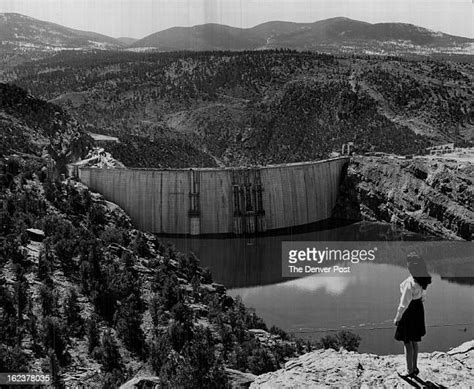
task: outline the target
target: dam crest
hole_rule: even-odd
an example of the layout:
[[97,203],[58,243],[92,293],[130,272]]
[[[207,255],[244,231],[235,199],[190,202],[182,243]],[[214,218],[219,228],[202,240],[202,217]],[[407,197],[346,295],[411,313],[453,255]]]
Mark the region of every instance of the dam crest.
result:
[[347,156],[328,160],[265,166],[261,167],[221,168],[154,169],[112,169],[85,167],[78,168],[79,180],[92,190],[100,193],[108,200],[122,207],[130,216],[136,227],[152,233],[171,235],[216,235],[221,234],[232,235],[257,234],[315,223],[330,218],[338,196],[339,186],[344,170],[350,160]]

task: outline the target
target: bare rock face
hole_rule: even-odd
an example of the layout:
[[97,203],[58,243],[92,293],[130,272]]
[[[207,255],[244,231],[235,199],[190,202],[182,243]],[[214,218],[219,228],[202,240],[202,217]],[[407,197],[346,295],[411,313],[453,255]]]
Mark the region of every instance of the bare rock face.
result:
[[351,161],[341,188],[341,194],[333,216],[355,220],[385,221],[397,224],[411,231],[428,234],[448,239],[471,240],[474,229],[474,164],[467,162],[461,164],[455,161],[443,160],[417,159],[411,160],[389,159],[385,157],[356,157]]
[[146,388],[159,388],[160,386],[160,381],[159,377],[153,376],[145,376],[141,377],[135,377],[124,384],[120,386],[120,389],[125,389]]
[[96,147],[89,151],[88,155],[82,160],[75,163],[74,165],[80,167],[86,167],[109,168],[125,168],[125,166],[119,161],[113,158],[111,154],[105,151],[103,148]]
[[[229,380],[228,387],[233,389],[237,389],[248,388],[251,383],[255,380],[256,376],[250,373],[246,373],[231,369],[226,369],[226,374]],[[120,388],[121,389],[152,388],[161,388],[160,378],[157,376],[153,376],[149,375],[147,376],[137,376],[123,384]]]
[[[337,351],[329,349],[314,351],[287,362],[284,369],[258,376],[249,388],[299,388],[327,386],[338,387],[410,387],[408,383],[404,381],[398,376],[397,371],[403,371],[405,367],[405,355],[393,355],[381,356],[370,354],[360,354],[343,350]],[[474,367],[474,356],[473,341],[464,344],[446,353],[442,352],[425,353],[419,354],[420,379],[426,383],[432,382],[447,387],[466,387],[474,384],[474,376],[472,372]]]
[[229,382],[229,386],[233,389],[248,388],[253,381],[255,380],[256,376],[250,373],[246,373],[231,369],[226,369],[226,374],[228,378]]

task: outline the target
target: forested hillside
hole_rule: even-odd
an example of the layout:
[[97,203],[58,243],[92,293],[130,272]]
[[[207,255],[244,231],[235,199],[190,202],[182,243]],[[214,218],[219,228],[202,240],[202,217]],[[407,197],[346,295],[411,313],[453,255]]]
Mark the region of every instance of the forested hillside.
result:
[[[404,154],[419,153],[430,144],[453,141],[461,145],[472,140],[474,123],[472,99],[473,64],[463,63],[406,60],[397,58],[345,57],[282,50],[284,51],[247,52],[157,53],[152,54],[120,53],[83,54],[64,53],[50,59],[18,66],[9,76],[33,94],[64,105],[91,131],[123,136],[124,149],[133,150],[130,135],[136,135],[159,142],[188,142],[210,158],[197,154],[189,162],[212,166],[215,162],[226,165],[299,161],[326,157],[332,151],[339,151],[343,143],[353,140],[359,152],[382,151]],[[129,166],[152,166],[138,157],[134,160],[126,156]],[[165,166],[157,147],[148,160],[161,159],[157,166]],[[167,166],[182,166],[179,162],[168,158]],[[116,150],[115,158],[122,159],[122,151]]]
[[22,153],[40,156],[48,155],[59,164],[64,165],[67,160],[71,161],[80,157],[91,143],[82,126],[65,110],[58,106],[36,98],[30,95],[24,90],[15,86],[0,83],[0,155],[6,155],[14,153]]

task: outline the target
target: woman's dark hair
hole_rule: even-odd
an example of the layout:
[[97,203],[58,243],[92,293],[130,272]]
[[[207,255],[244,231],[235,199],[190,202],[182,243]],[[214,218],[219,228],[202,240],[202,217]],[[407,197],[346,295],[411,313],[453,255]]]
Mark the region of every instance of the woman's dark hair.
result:
[[415,252],[410,252],[407,256],[407,263],[408,269],[410,273],[413,277],[416,283],[417,283],[423,288],[421,289],[426,289],[429,284],[431,284],[432,280],[427,270],[426,264],[422,257]]
[[416,283],[418,283],[422,288],[422,289],[426,290],[428,285],[431,284],[431,276],[426,276],[428,277],[413,277]]

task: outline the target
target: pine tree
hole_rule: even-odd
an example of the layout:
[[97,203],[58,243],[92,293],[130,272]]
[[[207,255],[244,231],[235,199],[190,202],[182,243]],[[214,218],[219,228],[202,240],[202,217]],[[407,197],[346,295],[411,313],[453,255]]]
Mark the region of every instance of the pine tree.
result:
[[142,314],[138,306],[142,304],[135,295],[131,294],[128,298],[122,301],[115,315],[115,321],[118,334],[123,340],[128,349],[140,355],[144,353],[144,335],[141,328]]
[[105,330],[102,336],[100,348],[99,352],[100,360],[104,372],[109,373],[113,372],[115,370],[122,371],[122,362],[120,353],[116,342],[110,330]]
[[57,305],[56,296],[52,288],[46,285],[41,285],[39,289],[43,317],[45,317],[56,314],[57,309]]
[[100,340],[98,324],[98,320],[97,316],[94,314],[88,319],[87,323],[86,328],[88,343],[88,351],[90,355],[92,355],[94,351],[100,344]]
[[53,269],[53,259],[50,250],[49,244],[46,242],[43,249],[40,253],[39,257],[38,270],[38,277],[40,281],[46,283],[51,284],[51,276]]
[[154,336],[150,349],[150,364],[156,375],[161,373],[159,372],[166,362],[169,354],[172,350],[168,332],[159,333]]
[[66,322],[69,331],[71,335],[78,335],[82,333],[83,329],[83,324],[82,319],[80,315],[80,308],[78,304],[78,300],[77,295],[75,289],[71,289],[65,299],[64,304],[64,310]]
[[66,331],[63,325],[57,317],[49,316],[43,319],[43,342],[45,350],[52,350],[56,356],[58,360],[60,365],[64,366],[69,361],[69,357],[66,351],[66,337],[65,335]]

